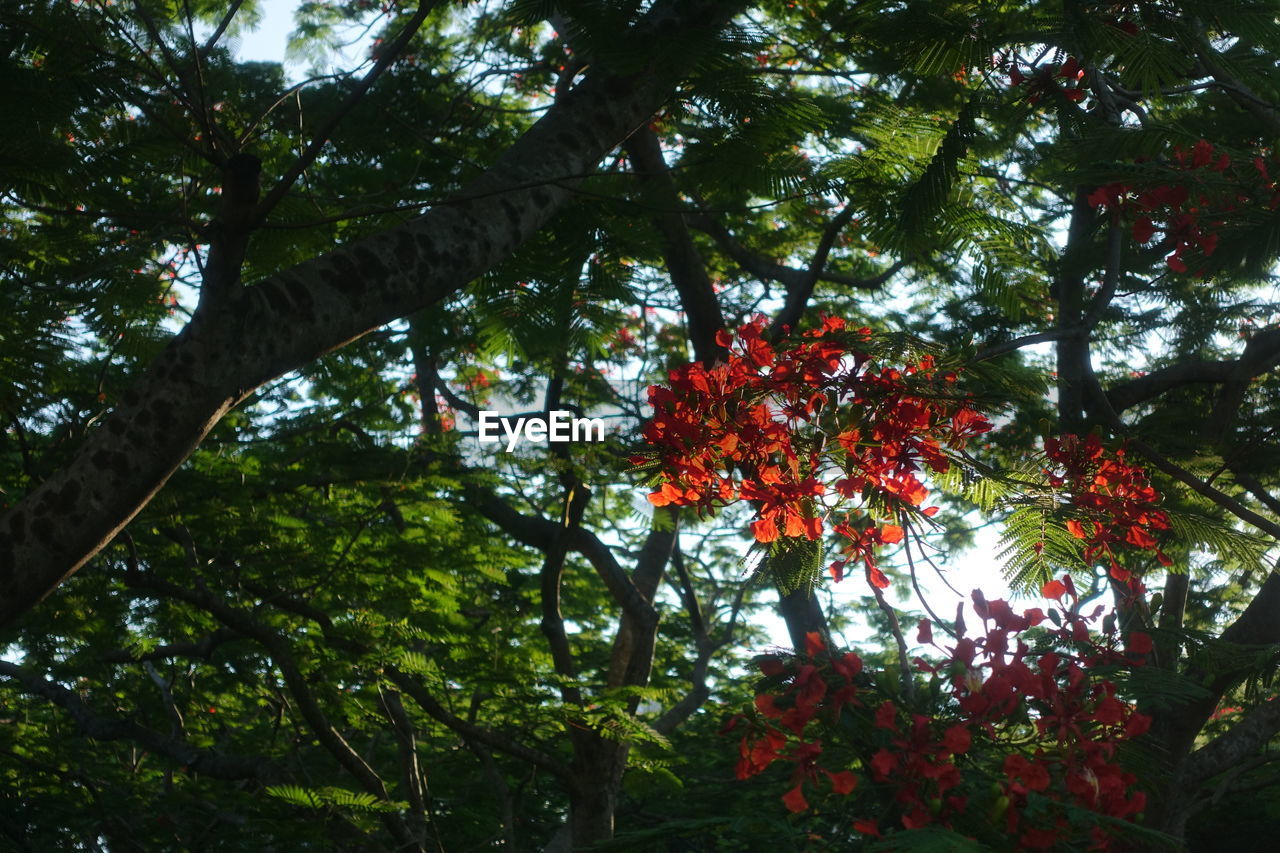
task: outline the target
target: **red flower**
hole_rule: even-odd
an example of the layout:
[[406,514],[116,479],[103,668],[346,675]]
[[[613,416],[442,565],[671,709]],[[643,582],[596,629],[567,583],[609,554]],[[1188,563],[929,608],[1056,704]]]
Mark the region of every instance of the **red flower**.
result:
[[1057,599],[1061,599],[1066,592],[1066,587],[1061,581],[1055,580],[1051,580],[1042,585],[1041,593],[1046,598]]
[[949,753],[956,754],[962,754],[968,751],[972,742],[972,735],[968,728],[962,724],[957,724],[947,728],[943,737],[942,744]]
[[856,775],[851,771],[846,770],[835,773],[828,771],[824,771],[831,781],[833,792],[837,794],[846,795],[850,793],[855,789],[857,781]]
[[897,726],[897,710],[894,704],[890,701],[886,700],[880,705],[875,714],[875,723],[877,727],[892,730],[896,730]]
[[873,771],[878,780],[882,781],[890,776],[890,775],[898,766],[898,759],[896,755],[885,749],[880,749],[872,758],[870,763]]
[[783,795],[782,799],[788,810],[794,813],[800,813],[808,810],[809,805],[804,797],[801,784],[796,784],[793,788]]
[[1151,637],[1147,634],[1135,631],[1129,634],[1127,640],[1127,650],[1131,653],[1141,655],[1149,654],[1153,648],[1153,643]]
[[862,818],[854,821],[852,827],[857,832],[877,838],[883,837],[875,821],[871,819]]
[[779,535],[777,527],[772,518],[763,518],[751,523],[752,532],[756,540],[763,543],[771,542],[777,539]]
[[867,572],[868,580],[874,586],[880,589],[886,588],[891,584],[886,576],[879,568],[872,566],[867,566]]

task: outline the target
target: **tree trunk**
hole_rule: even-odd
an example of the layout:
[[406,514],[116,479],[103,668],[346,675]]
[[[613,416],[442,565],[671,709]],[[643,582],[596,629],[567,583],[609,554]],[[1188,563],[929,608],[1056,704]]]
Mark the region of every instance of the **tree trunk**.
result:
[[585,767],[579,778],[580,782],[571,793],[569,823],[573,850],[583,850],[613,837],[616,806],[627,753],[626,744],[597,738],[595,746],[589,753],[591,767]]

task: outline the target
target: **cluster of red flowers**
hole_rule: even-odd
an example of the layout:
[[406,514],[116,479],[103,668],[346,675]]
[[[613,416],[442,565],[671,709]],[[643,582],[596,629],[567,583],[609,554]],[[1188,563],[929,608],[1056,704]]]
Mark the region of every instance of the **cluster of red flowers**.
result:
[[1169,529],[1170,524],[1167,514],[1155,508],[1162,497],[1148,482],[1144,469],[1126,461],[1124,447],[1108,453],[1097,436],[1092,434],[1084,437],[1068,434],[1058,438],[1045,438],[1045,455],[1055,467],[1045,472],[1054,488],[1064,488],[1070,495],[1071,503],[1088,517],[1084,520],[1070,519],[1065,526],[1075,537],[1085,542],[1084,559],[1091,564],[1098,559],[1107,559],[1112,578],[1128,583],[1135,593],[1141,588],[1138,580],[1116,560],[1116,547],[1123,545],[1154,552],[1161,565],[1169,566],[1172,561],[1160,548],[1156,534]]
[[[842,319],[830,317],[791,346],[776,347],[765,338],[763,317],[745,324],[735,338],[722,331],[717,338],[728,354],[711,368],[695,362],[670,372],[670,384],[648,389],[654,416],[643,432],[660,462],[662,483],[648,498],[654,505],[691,505],[712,509],[743,499],[755,502],[758,517],[750,524],[755,539],[764,544],[782,537],[819,539],[829,519],[842,538],[846,558],[834,562],[830,571],[839,581],[848,559],[861,558],[872,583],[884,588],[889,582],[874,564],[874,546],[902,540],[902,528],[894,524],[876,525],[865,508],[873,502],[882,518],[896,519],[904,510],[933,514],[937,508],[920,508],[929,493],[921,480],[922,470],[945,471],[950,463],[946,454],[991,428],[991,424],[956,395],[943,392],[956,375],[937,373],[932,357],[926,356],[900,369],[878,366],[866,351],[871,331],[846,329]],[[864,513],[843,511],[838,521],[831,516],[853,499],[861,500]],[[654,461],[640,455],[631,460],[638,464]]]
[[1143,188],[1124,182],[1115,182],[1098,187],[1089,196],[1089,203],[1096,208],[1106,208],[1114,218],[1126,214],[1132,216],[1132,236],[1138,243],[1149,243],[1158,231],[1163,232],[1161,248],[1167,250],[1166,263],[1173,272],[1186,272],[1188,267],[1183,255],[1193,248],[1203,259],[1211,256],[1218,247],[1219,235],[1228,215],[1255,201],[1261,201],[1271,211],[1280,206],[1280,190],[1270,177],[1264,156],[1254,157],[1251,167],[1263,181],[1261,187],[1265,198],[1253,199],[1251,195],[1257,186],[1257,178],[1248,174],[1231,174],[1232,160],[1226,153],[1216,151],[1212,143],[1202,139],[1189,150],[1175,146],[1169,168],[1181,174],[1177,180]]
[[1017,59],[1008,60],[1007,71],[1011,85],[1015,87],[1026,85],[1026,98],[1028,103],[1035,104],[1046,94],[1057,94],[1069,101],[1079,102],[1085,99],[1086,91],[1081,87],[1085,77],[1085,72],[1076,58],[1069,56],[1062,63],[1048,65],[1031,69],[1029,75],[1022,73]]
[[[825,778],[834,794],[852,794],[858,787],[859,776],[849,769],[823,767],[823,736],[848,737],[859,766],[874,784],[868,793],[882,796],[877,818],[857,818],[851,827],[866,835],[937,825],[978,836],[997,830],[1024,850],[1047,850],[1062,842],[1088,843],[1096,850],[1115,849],[1107,824],[1088,815],[1130,820],[1143,809],[1146,795],[1134,789],[1136,778],[1117,763],[1117,746],[1146,732],[1151,720],[1118,698],[1115,683],[1097,676],[1098,668],[1140,665],[1151,638],[1136,632],[1128,635],[1128,656],[1117,647],[1117,637],[1092,637],[1088,628],[1103,609],[1083,617],[1069,576],[1045,586],[1047,596],[1071,599],[1062,612],[1032,607],[1019,615],[1004,601],[987,601],[975,590],[973,604],[987,631],[983,637],[957,639],[936,665],[917,658],[916,666],[950,687],[933,693],[931,714],[912,712],[897,692],[883,689],[897,674],[867,674],[857,654],[832,655],[812,634],[805,655],[761,657],[760,670],[778,689],[756,697],[757,715],[734,717],[728,728],[743,728],[737,777],[751,777],[778,760],[794,763],[793,786],[782,798],[787,808],[798,813],[809,809],[804,790]],[[930,622],[921,621],[918,641],[933,644]],[[1040,625],[1035,649],[1019,635]]]
[[758,661],[762,673],[769,678],[782,679],[786,689],[778,696],[763,692],[755,698],[755,705],[761,717],[734,716],[726,725],[725,732],[741,727],[745,729],[740,741],[736,777],[746,779],[761,772],[776,760],[794,761],[793,786],[781,799],[792,812],[806,811],[809,807],[804,795],[803,786],[825,776],[835,794],[849,794],[856,786],[856,775],[850,770],[830,771],[816,761],[822,753],[822,740],[806,740],[805,732],[821,710],[828,724],[834,724],[846,703],[861,705],[855,681],[862,671],[862,659],[851,651],[837,657],[828,654],[818,634],[809,633],[806,654],[792,657],[766,656]]

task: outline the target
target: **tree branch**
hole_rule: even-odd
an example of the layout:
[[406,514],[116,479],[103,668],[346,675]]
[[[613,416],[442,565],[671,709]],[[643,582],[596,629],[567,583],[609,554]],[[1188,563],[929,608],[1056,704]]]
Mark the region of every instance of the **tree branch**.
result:
[[63,709],[72,719],[82,734],[99,741],[128,740],[155,754],[166,757],[191,772],[221,779],[252,779],[262,782],[268,782],[281,778],[284,774],[274,763],[262,757],[228,755],[193,747],[180,738],[164,736],[131,720],[109,718],[95,713],[76,692],[27,670],[17,664],[0,659],[0,673],[15,681],[30,695],[38,696]]
[[[618,562],[611,549],[594,534],[580,527],[570,531],[570,546],[584,556],[602,579],[613,598],[623,610],[639,620],[656,620],[657,615],[651,603],[645,600],[632,579]],[[522,543],[546,551],[558,529],[556,524],[546,519],[521,514],[494,493],[469,485],[466,490],[467,499],[482,515]]]
[[545,770],[567,784],[572,784],[572,774],[568,765],[549,755],[489,729],[471,723],[453,714],[437,701],[421,684],[391,665],[385,671],[387,676],[400,691],[411,698],[426,714],[464,737],[472,739]]
[[294,183],[318,157],[335,129],[359,102],[382,74],[398,59],[427,18],[440,4],[440,0],[422,0],[414,14],[394,40],[383,49],[374,65],[347,95],[339,106],[330,114],[313,135],[310,142],[266,195],[257,207],[255,214],[255,225],[260,225],[265,218],[284,197]]
[[[853,218],[856,210],[852,205],[846,205],[824,228],[808,268],[787,287],[787,296],[783,307],[775,318],[772,327],[775,336],[780,336],[790,329],[797,329],[815,286],[823,274],[828,257],[836,239]],[[903,262],[899,261],[887,273],[876,277],[886,279],[903,266]]]
[[181,657],[209,659],[216,648],[222,644],[241,638],[238,633],[226,628],[220,628],[196,641],[163,645],[146,652],[139,652],[128,649],[120,649],[103,652],[98,658],[104,662],[118,664],[164,660]]
[[[690,224],[708,234],[739,267],[762,281],[774,281],[783,285],[789,292],[794,288],[802,287],[810,274],[810,270],[785,266],[755,253],[737,241],[721,223],[704,211],[689,218]],[[905,261],[898,261],[882,272],[869,278],[862,278],[821,270],[816,279],[858,290],[871,291],[879,290],[895,274],[905,266]]]
[[556,673],[561,677],[560,691],[565,703],[584,706],[582,693],[576,682],[578,677],[576,663],[565,631],[563,616],[560,609],[562,576],[571,532],[578,528],[590,495],[589,491],[571,475],[566,487],[563,524],[558,526],[546,552],[540,575],[540,601],[542,613],[540,628],[549,644]]
[[[151,589],[205,610],[228,627],[259,642],[271,656],[311,733],[339,764],[369,793],[388,804],[392,800],[380,776],[350,745],[328,719],[286,642],[280,635],[239,608],[233,607],[204,590],[191,590],[142,574],[130,576],[127,582],[131,587]],[[383,823],[401,845],[410,845],[413,839],[403,820],[397,814],[382,814]]]
[[451,201],[419,218],[315,258],[231,295],[223,309],[192,319],[84,442],[74,458],[0,517],[0,628],[12,623],[104,547],[153,496],[225,413],[259,386],[398,318],[438,303],[511,254],[543,226],[570,197],[579,176],[590,172],[606,153],[648,119],[667,98],[694,58],[682,37],[678,51],[662,35],[669,28],[709,35],[734,15],[743,4],[718,0],[659,0],[627,37],[649,47],[647,67],[621,76],[599,68],[554,105],[482,175]]
[[1280,114],[1274,105],[1254,93],[1247,85],[1230,75],[1217,61],[1215,52],[1204,34],[1205,30],[1202,23],[1195,19],[1192,24],[1197,33],[1199,50],[1196,55],[1203,68],[1233,100],[1266,126],[1271,136],[1280,135]]
[[1249,712],[1228,731],[1198,749],[1189,756],[1184,771],[1184,778],[1193,783],[1201,783],[1238,765],[1270,741],[1280,730],[1280,699],[1272,696]]
[[1238,395],[1242,382],[1245,387],[1250,380],[1271,370],[1280,362],[1280,327],[1271,327],[1254,335],[1246,345],[1239,359],[1232,361],[1189,360],[1152,371],[1146,375],[1114,385],[1106,393],[1111,405],[1118,413],[1172,389],[1191,384],[1232,383],[1235,390],[1232,395]]
[[652,200],[652,207],[658,211],[654,216],[655,223],[663,239],[666,267],[686,313],[689,337],[697,360],[709,366],[724,356],[724,350],[715,342],[716,334],[724,328],[724,319],[710,279],[689,232],[686,217],[682,214],[678,190],[664,159],[656,133],[646,127],[638,130],[629,137],[625,146],[643,190]]
[[631,576],[632,586],[646,606],[623,610],[612,651],[606,682],[611,686],[642,686],[648,683],[658,627],[658,614],[653,605],[656,591],[677,541],[678,512],[673,509],[666,513],[664,523],[662,511],[655,512],[650,531],[636,561],[635,569]]

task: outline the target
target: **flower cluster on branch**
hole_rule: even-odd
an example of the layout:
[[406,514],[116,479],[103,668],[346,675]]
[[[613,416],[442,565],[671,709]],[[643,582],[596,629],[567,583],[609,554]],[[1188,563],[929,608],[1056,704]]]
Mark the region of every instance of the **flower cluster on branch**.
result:
[[1222,232],[1246,208],[1274,210],[1280,205],[1280,192],[1268,169],[1268,159],[1275,169],[1275,155],[1253,157],[1249,163],[1236,162],[1209,142],[1202,139],[1189,149],[1174,146],[1171,157],[1163,168],[1173,175],[1159,183],[1140,184],[1134,181],[1118,181],[1099,186],[1087,198],[1094,208],[1106,210],[1114,220],[1123,217],[1130,219],[1132,237],[1138,243],[1149,244],[1159,232],[1163,236],[1157,245],[1164,254],[1167,267],[1176,274],[1188,272],[1187,258],[1191,256],[1207,259],[1217,250]]
[[1119,747],[1146,732],[1151,720],[1121,699],[1110,674],[1142,663],[1152,644],[1147,634],[1129,632],[1122,650],[1119,635],[1091,633],[1104,608],[1083,615],[1069,575],[1045,588],[1065,607],[1016,611],[1004,600],[988,601],[976,590],[972,600],[985,632],[975,638],[964,636],[945,647],[934,642],[929,621],[920,622],[917,640],[939,651],[940,660],[915,659],[916,668],[929,677],[929,687],[914,698],[899,691],[896,672],[868,672],[856,652],[830,653],[815,634],[802,654],[763,656],[757,662],[764,679],[752,713],[733,717],[725,730],[740,731],[738,778],[749,778],[777,762],[793,763],[792,786],[781,798],[793,813],[810,810],[807,795],[856,795],[851,829],[870,837],[936,825],[977,839],[1002,839],[1019,850],[1048,850],[1063,842],[1114,851],[1116,821],[1130,821],[1145,808],[1145,794],[1135,789],[1136,777],[1119,764]]
[[1052,488],[1066,490],[1072,505],[1083,517],[1068,520],[1065,525],[1071,534],[1085,543],[1084,558],[1089,565],[1105,559],[1112,578],[1128,584],[1131,592],[1141,591],[1140,582],[1117,560],[1117,551],[1126,547],[1153,552],[1161,565],[1168,566],[1173,562],[1160,548],[1158,536],[1171,527],[1167,513],[1156,508],[1163,498],[1149,483],[1144,469],[1127,461],[1123,447],[1107,452],[1097,435],[1080,436],[1068,434],[1044,439],[1045,455],[1051,466],[1045,472]]
[[[726,351],[724,360],[710,367],[696,362],[671,371],[668,385],[648,389],[654,415],[643,431],[659,463],[661,486],[648,497],[655,506],[690,505],[711,511],[739,500],[751,500],[757,511],[750,530],[760,544],[787,538],[820,539],[828,525],[840,536],[843,556],[830,565],[831,574],[839,581],[851,559],[863,562],[869,582],[883,589],[890,581],[876,565],[874,547],[903,540],[902,513],[935,514],[937,508],[923,506],[929,493],[922,479],[925,470],[943,472],[952,464],[949,455],[992,427],[954,388],[955,373],[939,371],[929,354],[898,367],[880,365],[869,353],[870,330],[848,328],[842,319],[831,317],[795,342],[777,347],[766,339],[763,317],[746,324],[734,336],[722,331],[717,340]],[[636,456],[633,463],[653,462],[650,457]]]

